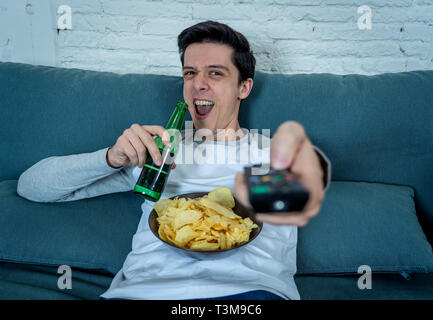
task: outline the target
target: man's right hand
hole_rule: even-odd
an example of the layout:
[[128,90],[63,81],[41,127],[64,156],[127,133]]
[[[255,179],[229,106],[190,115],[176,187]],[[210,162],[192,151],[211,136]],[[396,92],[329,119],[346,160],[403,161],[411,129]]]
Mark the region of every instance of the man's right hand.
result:
[[108,149],[106,158],[107,162],[110,167],[117,168],[128,165],[143,167],[148,154],[149,152],[156,165],[161,165],[162,160],[162,156],[154,139],[153,136],[160,136],[165,146],[170,145],[170,136],[168,131],[164,127],[155,125],[145,125],[141,126],[137,124],[133,124],[130,128],[126,129],[113,146]]

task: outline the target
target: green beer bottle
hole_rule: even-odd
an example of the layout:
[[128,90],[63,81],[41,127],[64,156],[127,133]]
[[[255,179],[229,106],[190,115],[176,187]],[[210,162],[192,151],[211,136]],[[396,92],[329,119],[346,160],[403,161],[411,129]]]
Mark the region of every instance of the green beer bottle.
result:
[[180,132],[184,123],[185,115],[188,107],[186,103],[182,102],[178,102],[165,128],[170,132],[170,146],[165,146],[162,141],[161,137],[157,136],[155,140],[162,156],[162,162],[161,166],[156,165],[149,153],[148,155],[140,175],[134,189],[134,193],[143,198],[155,202],[159,200],[164,188],[169,174],[172,167],[174,158],[177,153],[179,145]]

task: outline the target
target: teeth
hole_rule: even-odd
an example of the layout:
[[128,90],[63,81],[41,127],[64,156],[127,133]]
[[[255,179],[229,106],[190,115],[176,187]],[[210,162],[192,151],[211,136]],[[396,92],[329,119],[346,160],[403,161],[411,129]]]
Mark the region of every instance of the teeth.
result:
[[197,101],[195,101],[196,106],[197,105],[204,106],[209,106],[214,105],[214,103],[209,101],[199,100]]

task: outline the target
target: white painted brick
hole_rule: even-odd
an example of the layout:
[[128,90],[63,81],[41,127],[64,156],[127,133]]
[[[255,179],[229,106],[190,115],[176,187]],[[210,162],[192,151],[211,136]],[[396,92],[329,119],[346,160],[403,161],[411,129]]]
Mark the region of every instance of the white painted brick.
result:
[[264,31],[268,37],[272,39],[279,40],[295,39],[304,40],[309,40],[316,39],[320,37],[320,27],[321,25],[325,26],[329,23],[320,23],[309,21],[292,22],[286,21],[271,21],[264,26]]
[[244,4],[230,4],[225,6],[217,5],[197,5],[193,6],[193,19],[200,19],[232,20],[267,21],[271,16],[271,20],[296,21],[335,21],[339,22],[352,20],[357,22],[357,13],[356,8],[350,7],[339,7],[333,6],[329,7],[311,6],[300,7],[296,6],[278,5],[277,4],[272,6],[260,4],[254,4],[250,5]]
[[149,35],[144,35],[136,33],[120,32],[111,32],[103,34],[97,32],[87,31],[76,31],[72,32],[68,31],[60,31],[59,42],[58,40],[59,45],[67,47],[88,47],[108,49],[145,50],[172,51],[177,51],[176,37],[161,37]]
[[419,41],[415,42],[375,41],[315,41],[313,42],[309,41],[296,40],[292,41],[281,41],[276,44],[276,55],[281,56],[301,56],[306,55],[318,58],[327,57],[350,56],[355,59],[359,57],[379,57],[383,56],[396,57],[406,56],[417,57],[424,59],[428,58],[433,53],[433,45]]
[[110,31],[119,32],[135,32],[143,34],[160,35],[177,35],[182,30],[191,25],[191,23],[188,19],[181,20],[162,18],[157,17],[153,18],[145,18],[137,16],[125,15],[112,15],[86,14],[78,13],[73,15],[73,20],[74,30],[106,32]]
[[400,32],[400,39],[411,41],[409,40],[421,40],[426,42],[433,43],[433,20],[432,23],[428,24],[410,23],[406,23],[402,24]]
[[418,63],[419,59],[401,58],[391,60],[387,58],[359,58],[355,60],[347,57],[341,58],[325,58],[318,60],[311,59],[304,57],[300,57],[296,58],[292,58],[285,61],[286,63],[281,65],[279,72],[291,74],[296,73],[322,73],[345,74],[370,74],[392,72],[398,72],[425,69]]
[[[404,58],[396,58],[392,60],[384,58],[371,58],[362,60],[360,64],[364,72],[369,73],[374,73],[376,69],[380,73],[391,72],[395,72],[415,70],[419,69],[414,62],[418,59]],[[413,69],[409,68],[409,64],[415,67]]]
[[[193,19],[204,20],[230,21],[243,20],[247,20],[251,21],[252,17],[257,18],[261,18],[256,14],[258,13],[256,5],[240,4],[230,4],[232,3],[224,5],[218,4],[208,4],[210,5],[197,4],[193,5],[192,10],[192,15]],[[273,8],[268,8],[271,10]]]
[[[5,46],[10,40],[9,30],[8,21],[9,23],[8,14],[8,9],[5,5],[7,4],[5,3],[0,3],[0,46]],[[0,53],[0,59],[2,55]]]
[[[180,64],[176,41],[177,36],[183,29],[201,21],[210,19],[226,23],[246,36],[249,40],[257,61],[257,70],[268,72],[295,73],[327,72],[341,74],[350,73],[371,74],[426,69],[433,70],[433,0],[218,0],[182,0],[178,1],[166,0],[45,0],[50,1],[55,15],[59,5],[68,4],[72,9],[73,30],[60,31],[56,38],[57,62],[59,66],[124,73],[148,73],[180,75]],[[0,59],[12,59],[14,39],[9,36],[9,31],[19,26],[1,24],[8,11],[8,2],[0,1]],[[357,24],[358,17],[357,8],[362,5],[369,5],[372,10],[372,30],[359,30]],[[34,35],[37,42],[44,35]]]
[[138,22],[137,27],[138,31],[142,34],[160,35],[173,37],[177,38],[178,34],[183,30],[188,27],[192,25],[190,19],[180,20],[175,20],[164,18],[155,17],[151,19],[142,19]]
[[[176,68],[178,71],[177,75],[180,75],[180,66],[179,57],[173,53],[159,53],[158,56],[144,52],[135,52],[120,50],[111,50],[88,48],[83,48],[77,49],[73,48],[61,49],[59,56],[59,67],[78,68],[100,71],[110,71],[119,73],[155,73],[154,71],[162,67],[172,70],[173,73]],[[153,65],[157,59],[161,59],[158,66]],[[153,69],[153,72],[148,71]],[[163,59],[164,64],[161,63]]]
[[105,14],[120,15],[128,15],[139,16],[145,18],[163,17],[176,18],[191,18],[191,4],[187,3],[178,3],[174,1],[166,2],[154,2],[134,0],[127,1],[111,0],[101,0],[103,11]]
[[367,5],[371,7],[371,8],[376,7],[407,7],[412,5],[413,4],[413,0],[392,0],[394,1],[386,0],[326,0],[321,3],[328,6],[333,5],[340,5],[358,7],[363,5]]
[[430,6],[417,6],[410,9],[406,8],[391,8],[387,7],[379,8],[373,11],[372,12],[372,16],[373,22],[393,22],[402,21],[407,23],[414,22],[433,23],[433,2]]
[[162,52],[146,53],[147,58],[148,56],[149,61],[147,64],[148,66],[157,67],[173,67],[178,69],[178,75],[182,74],[181,73],[181,66],[180,57],[178,53],[179,52],[174,52],[170,51],[172,52]]
[[413,5],[431,5],[433,1],[431,0],[414,0]]
[[57,12],[57,8],[62,5],[67,5],[71,7],[72,14],[77,13],[102,13],[102,9],[100,1],[92,0],[52,0],[51,2],[53,7],[55,8],[54,12]]
[[108,15],[79,13],[75,13],[73,16],[73,29],[81,31],[96,31],[100,32],[113,31],[128,31],[130,32],[137,31],[137,26],[139,18],[132,16],[116,16]]
[[433,56],[430,56],[431,59],[424,60],[416,59],[407,59],[406,63],[405,64],[405,71],[418,70],[422,70],[426,69],[425,67],[426,63],[427,65],[430,64],[430,70],[433,69]]
[[[245,1],[241,0],[235,2],[248,3],[257,3],[269,5],[280,5],[301,6],[299,7],[308,6],[330,6],[334,5],[347,6],[358,7],[362,5],[377,6],[392,6],[390,7],[399,6],[409,6],[413,4],[413,0],[396,0],[392,1],[386,0],[253,0]],[[200,3],[204,1],[202,1],[195,1]],[[205,1],[211,3],[214,1]],[[430,0],[424,0],[427,2]]]
[[[402,39],[402,33],[400,29],[403,25],[396,23],[376,23],[373,25],[371,30],[360,30],[356,23],[343,23],[339,24],[323,23],[324,24],[317,25],[315,29],[316,36],[320,39],[325,40],[364,40],[368,41],[373,40],[398,40]],[[424,38],[418,34],[411,40],[420,40]]]
[[115,69],[121,69],[120,67],[125,66],[131,73],[134,70],[142,70],[142,65],[146,65],[148,63],[148,59],[145,53],[134,52],[118,50],[109,50],[93,48],[66,48],[59,51],[59,65],[68,67],[72,66],[77,67],[81,65],[87,66],[83,69],[96,70],[103,70],[112,71]]
[[324,22],[340,22],[357,21],[358,18],[357,9],[356,7],[351,7],[329,6],[328,7],[314,6],[299,7],[291,6],[282,6],[276,6],[275,19],[271,20],[276,20],[293,21],[297,22],[301,21]]

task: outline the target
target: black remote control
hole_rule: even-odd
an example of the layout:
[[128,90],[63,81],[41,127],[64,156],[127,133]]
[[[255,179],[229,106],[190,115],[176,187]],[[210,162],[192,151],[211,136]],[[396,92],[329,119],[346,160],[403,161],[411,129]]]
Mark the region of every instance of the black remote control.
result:
[[277,212],[302,211],[309,198],[309,192],[301,183],[297,181],[294,175],[287,170],[277,170],[269,168],[268,172],[265,174],[252,174],[252,169],[257,168],[257,172],[259,171],[260,165],[249,166],[244,167],[244,171],[249,195],[249,200],[255,211],[260,213]]

